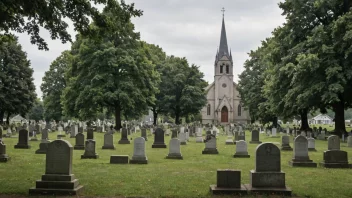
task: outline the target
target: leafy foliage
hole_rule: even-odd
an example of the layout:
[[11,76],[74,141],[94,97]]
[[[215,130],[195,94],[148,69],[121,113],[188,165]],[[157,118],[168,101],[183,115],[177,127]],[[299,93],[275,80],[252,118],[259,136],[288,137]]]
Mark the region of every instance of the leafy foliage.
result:
[[72,63],[73,57],[69,51],[64,51],[57,59],[52,62],[50,66],[49,71],[45,72],[45,74],[43,78],[43,82],[41,86],[41,89],[43,93],[43,97],[45,112],[44,111],[45,120],[50,121],[48,120],[53,120],[60,121],[63,115],[62,112],[62,107],[60,98],[64,89],[66,86],[65,75],[66,71]]
[[85,35],[93,36],[96,34],[95,30],[90,28],[90,18],[94,21],[98,27],[110,29],[109,28],[114,25],[114,21],[112,21],[105,15],[101,14],[95,6],[97,4],[102,4],[108,7],[112,8],[116,7],[121,8],[129,15],[140,16],[143,12],[134,9],[134,4],[128,5],[122,0],[120,4],[117,0],[68,0],[30,0],[6,0],[0,2],[0,31],[7,33],[14,31],[22,33],[25,32],[31,36],[31,44],[37,44],[39,49],[43,49],[48,50],[48,46],[44,39],[40,35],[40,27],[42,27],[49,31],[52,39],[59,39],[64,43],[71,41],[71,35],[67,32],[68,24],[64,19],[70,19],[73,23],[75,30]]
[[8,35],[0,35],[0,123],[2,123],[5,112],[9,118],[10,115],[17,114],[25,115],[31,109],[36,98],[35,87],[33,81],[33,70],[30,66],[30,62],[27,58],[26,53],[22,51],[20,44],[18,44],[16,37]]
[[33,107],[32,108],[28,114],[28,118],[31,120],[35,120],[37,123],[39,120],[43,120],[44,114],[44,107],[43,103],[40,99],[36,99],[36,100]]

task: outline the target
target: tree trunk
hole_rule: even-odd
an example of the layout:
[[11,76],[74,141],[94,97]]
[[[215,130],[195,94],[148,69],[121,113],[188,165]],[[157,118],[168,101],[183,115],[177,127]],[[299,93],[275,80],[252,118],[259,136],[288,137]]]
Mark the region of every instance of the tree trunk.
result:
[[115,130],[120,130],[122,128],[121,123],[121,109],[119,104],[115,106]]
[[180,124],[179,117],[180,117],[178,112],[177,114],[176,112],[175,117],[175,124],[179,125]]
[[12,114],[8,113],[6,119],[6,123],[9,127],[10,121],[10,115]]
[[308,110],[306,109],[304,109],[300,111],[301,122],[301,126],[300,130],[303,131],[308,131],[309,127],[308,118],[307,113],[308,115]]
[[157,121],[158,115],[157,111],[153,108],[152,110],[153,112],[153,125],[156,126],[157,125]]
[[278,117],[273,117],[272,123],[273,121],[273,127],[276,128],[278,127]]
[[0,111],[0,125],[2,125],[3,124],[4,112]]
[[335,113],[335,132],[338,136],[342,137],[342,134],[346,132],[345,124],[344,107],[344,102],[342,101],[337,103],[336,102],[333,106],[333,109]]

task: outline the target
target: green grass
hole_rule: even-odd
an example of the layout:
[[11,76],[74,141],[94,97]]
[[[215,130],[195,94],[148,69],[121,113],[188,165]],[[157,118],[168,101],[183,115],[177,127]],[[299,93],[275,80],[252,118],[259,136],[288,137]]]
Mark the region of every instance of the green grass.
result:
[[[175,160],[163,159],[168,153],[168,149],[152,149],[153,137],[149,136],[146,145],[146,151],[149,165],[121,165],[109,164],[110,155],[123,155],[127,154],[131,157],[133,153],[133,144],[127,145],[119,145],[120,134],[115,134],[114,139],[116,150],[102,150],[103,138],[103,133],[94,133],[97,144],[97,151],[100,159],[79,159],[84,151],[74,150],[73,163],[73,172],[85,188],[81,195],[86,196],[138,196],[161,197],[210,197],[208,185],[216,183],[216,169],[237,169],[242,171],[242,184],[249,183],[249,171],[255,167],[255,149],[257,145],[248,144],[248,151],[252,158],[244,159],[231,157],[235,151],[235,145],[225,145],[226,136],[219,136],[218,141],[219,155],[201,155],[205,144],[195,142],[195,138],[191,137],[188,145],[181,146],[181,151],[185,160]],[[283,151],[281,155],[281,166],[286,175],[286,185],[291,187],[295,196],[300,197],[337,197],[342,198],[352,197],[352,184],[351,169],[298,168],[288,167],[288,162],[292,157],[293,151]],[[14,145],[18,142],[16,138],[6,138],[7,152],[12,159],[6,163],[0,163],[0,194],[15,195],[28,195],[28,189],[35,186],[35,181],[41,178],[45,171],[45,155],[34,154],[39,147],[39,142],[30,142],[32,148],[26,150],[14,149]],[[319,152],[310,152],[310,158],[315,162],[320,163],[323,158],[323,152],[327,147],[327,142],[316,140],[316,148]],[[261,135],[261,142],[281,142],[281,138],[271,138]],[[347,148],[345,143],[341,143],[341,149],[349,152],[349,161],[352,162],[352,148]],[[50,138],[55,139],[57,133],[50,133]],[[166,136],[164,141],[168,144],[171,136]],[[250,133],[247,133],[246,141],[250,141]],[[64,138],[69,140],[74,147],[74,139]],[[131,137],[136,137],[141,134],[135,134]]]

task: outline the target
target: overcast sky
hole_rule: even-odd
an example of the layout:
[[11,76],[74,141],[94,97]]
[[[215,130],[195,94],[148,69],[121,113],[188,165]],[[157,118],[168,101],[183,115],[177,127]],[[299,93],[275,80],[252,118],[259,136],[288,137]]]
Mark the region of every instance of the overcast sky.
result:
[[[251,50],[256,49],[265,38],[270,36],[273,29],[282,24],[285,20],[277,4],[281,0],[126,0],[127,4],[134,2],[136,8],[143,10],[143,17],[133,19],[137,31],[141,33],[141,39],[154,44],[161,46],[168,55],[173,55],[187,58],[190,64],[194,64],[198,65],[205,76],[205,80],[211,83],[214,77],[214,62],[216,53],[220,40],[222,14],[221,9],[225,7],[225,20],[228,42],[228,46],[232,49],[232,53],[234,62],[234,78],[236,83],[238,80],[238,76],[243,70],[243,63],[248,57],[247,53]],[[58,40],[54,41],[50,40],[50,36],[48,32],[42,30],[41,34],[49,44],[50,51],[39,51],[36,46],[31,44],[28,35],[24,34],[18,34],[20,43],[27,53],[34,71],[34,78],[38,97],[41,97],[40,87],[44,74],[49,68],[51,62],[60,55],[63,50],[70,49],[71,43],[63,44]],[[72,27],[69,28],[73,38],[75,34]]]

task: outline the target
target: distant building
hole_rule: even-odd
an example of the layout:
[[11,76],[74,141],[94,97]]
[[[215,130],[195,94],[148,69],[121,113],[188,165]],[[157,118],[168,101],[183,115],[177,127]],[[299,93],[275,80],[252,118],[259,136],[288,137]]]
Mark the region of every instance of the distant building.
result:
[[233,71],[234,67],[233,62],[231,51],[228,47],[225,26],[224,17],[222,23],[221,36],[220,41],[220,45],[218,51],[216,55],[214,66],[214,82],[209,85],[206,89],[207,104],[203,108],[201,111],[202,119],[202,123],[204,124],[221,123],[219,124],[238,123],[246,123],[250,122],[249,112],[242,107],[241,103],[241,99],[239,93],[237,89],[237,84],[233,80]]
[[333,119],[329,116],[325,114],[320,114],[316,116],[317,117],[312,118],[311,123],[314,124],[333,124]]

